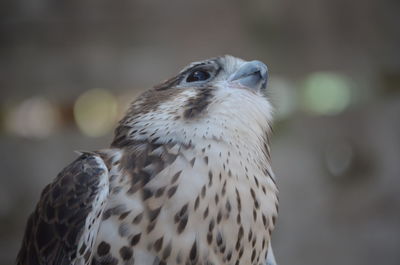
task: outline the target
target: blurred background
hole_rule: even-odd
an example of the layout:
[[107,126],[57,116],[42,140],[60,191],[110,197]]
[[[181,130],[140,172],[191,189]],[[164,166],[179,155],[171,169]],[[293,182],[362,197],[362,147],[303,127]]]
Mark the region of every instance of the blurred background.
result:
[[268,64],[270,71],[269,95],[276,109],[272,151],[273,165],[280,189],[280,216],[272,239],[278,264],[312,264],[337,265],[400,264],[400,1],[322,0],[287,1],[283,0],[211,0],[195,1],[175,0],[87,1],[11,0],[0,2],[0,220],[0,264],[12,264],[20,245],[27,216],[33,209],[42,189],[61,169],[75,158],[74,150],[91,150],[107,147],[111,140],[113,128],[130,101],[142,91],[173,75],[183,66],[190,62],[228,53],[246,59],[258,59]]

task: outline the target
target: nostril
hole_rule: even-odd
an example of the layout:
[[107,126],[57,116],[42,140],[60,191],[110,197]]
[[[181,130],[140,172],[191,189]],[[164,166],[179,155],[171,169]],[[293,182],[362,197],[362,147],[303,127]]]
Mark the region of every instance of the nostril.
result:
[[256,75],[260,78],[262,78],[261,72],[259,71],[257,71],[252,74],[255,75]]

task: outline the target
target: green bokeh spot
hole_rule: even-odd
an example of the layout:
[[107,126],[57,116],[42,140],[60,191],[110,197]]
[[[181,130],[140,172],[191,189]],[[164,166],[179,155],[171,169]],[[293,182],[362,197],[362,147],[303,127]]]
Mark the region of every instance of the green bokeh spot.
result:
[[329,115],[333,115],[342,111],[348,107],[351,101],[351,92],[350,83],[346,77],[337,73],[323,72],[318,72],[310,75],[305,81],[303,99],[304,107],[308,110],[316,114]]

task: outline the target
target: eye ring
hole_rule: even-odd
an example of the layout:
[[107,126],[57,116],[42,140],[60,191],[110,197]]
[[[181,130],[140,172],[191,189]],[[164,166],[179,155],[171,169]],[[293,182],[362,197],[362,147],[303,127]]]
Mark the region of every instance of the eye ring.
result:
[[204,81],[208,80],[211,76],[209,72],[205,70],[196,70],[192,72],[187,76],[186,81],[188,83],[195,82]]

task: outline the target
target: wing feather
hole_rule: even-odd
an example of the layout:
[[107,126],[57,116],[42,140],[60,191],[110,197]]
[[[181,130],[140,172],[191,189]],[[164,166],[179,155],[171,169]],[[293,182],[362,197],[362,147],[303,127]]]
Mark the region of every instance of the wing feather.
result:
[[84,153],[67,167],[62,170],[54,181],[45,187],[35,210],[28,219],[22,246],[17,258],[17,265],[43,265],[58,264],[62,265],[79,264],[88,264],[91,257],[91,248],[95,240],[103,210],[109,193],[108,170],[103,160],[94,153]]

